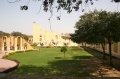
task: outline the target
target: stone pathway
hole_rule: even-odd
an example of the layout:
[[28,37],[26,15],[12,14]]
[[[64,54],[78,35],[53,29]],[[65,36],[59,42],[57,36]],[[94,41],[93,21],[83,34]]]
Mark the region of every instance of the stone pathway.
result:
[[0,73],[5,71],[16,66],[17,66],[17,62],[10,60],[6,59],[2,59],[2,58],[6,53],[7,52],[3,52],[1,53],[0,54]]
[[7,70],[16,66],[18,64],[14,61],[5,59],[0,59],[0,72],[3,72]]
[[15,52],[13,51],[0,51],[0,60],[5,54],[9,54],[11,52]]
[[3,53],[0,53],[0,60],[5,54],[5,52],[1,52]]

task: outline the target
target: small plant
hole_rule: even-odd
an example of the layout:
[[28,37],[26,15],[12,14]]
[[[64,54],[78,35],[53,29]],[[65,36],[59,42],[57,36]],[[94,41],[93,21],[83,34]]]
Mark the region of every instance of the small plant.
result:
[[38,44],[36,43],[34,43],[30,46],[34,46],[33,47],[35,50]]
[[24,43],[24,53],[26,51],[27,47],[27,43]]
[[27,43],[24,43],[24,49],[27,49]]
[[64,59],[65,57],[65,53],[67,50],[67,48],[65,46],[61,48],[60,51],[63,52],[64,52]]
[[16,53],[21,53],[25,51],[21,50],[20,51],[16,51]]
[[9,53],[9,55],[12,55],[16,53],[17,52],[13,52]]
[[5,58],[9,56],[9,54],[7,54],[2,57],[3,58]]

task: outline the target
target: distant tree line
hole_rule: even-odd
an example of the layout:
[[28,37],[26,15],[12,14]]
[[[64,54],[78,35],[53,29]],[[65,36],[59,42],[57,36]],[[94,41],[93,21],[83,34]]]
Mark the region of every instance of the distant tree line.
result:
[[23,34],[20,32],[16,32],[14,31],[10,33],[5,33],[7,32],[0,31],[0,36],[11,36],[9,35],[14,36],[21,36],[26,40],[28,40],[29,36],[30,35]]
[[0,36],[9,36],[11,34],[1,31],[0,32]]

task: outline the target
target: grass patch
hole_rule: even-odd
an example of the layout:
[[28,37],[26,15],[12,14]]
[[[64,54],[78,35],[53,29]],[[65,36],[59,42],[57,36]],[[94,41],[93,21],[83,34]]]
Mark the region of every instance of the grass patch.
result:
[[20,67],[11,73],[18,74],[24,74],[33,75],[50,76],[64,76],[81,77],[85,77],[94,76],[91,74],[98,70],[100,66],[99,65],[100,62],[99,61],[97,58],[102,58],[102,54],[97,51],[92,50],[88,48],[80,48],[76,47],[78,48],[68,48],[67,53],[66,51],[66,56],[64,59],[64,54],[61,52],[60,51],[61,48],[40,48],[40,51],[32,51],[21,53],[17,53],[8,57],[10,59],[14,59],[19,61],[20,63]]

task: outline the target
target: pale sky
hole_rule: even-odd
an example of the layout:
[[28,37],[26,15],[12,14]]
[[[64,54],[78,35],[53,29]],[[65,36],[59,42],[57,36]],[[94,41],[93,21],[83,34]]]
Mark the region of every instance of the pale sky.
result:
[[[43,28],[45,28],[47,30],[51,31],[50,28],[49,17],[51,16],[49,12],[44,12],[42,8],[39,14],[37,14],[39,11],[41,2],[35,2],[35,0],[30,0],[29,5],[28,4],[29,8],[27,11],[23,10],[20,10],[20,6],[26,5],[27,4],[29,0],[21,0],[20,2],[12,3],[8,3],[7,0],[2,0],[0,0],[0,31],[8,32],[9,33],[15,31],[21,32],[21,33],[25,34],[32,35],[32,27],[33,22],[34,22]],[[120,13],[120,2],[119,4],[117,3],[111,2],[111,0],[97,0],[99,1],[94,0],[94,5],[90,5],[89,3],[89,7],[84,5],[82,6],[86,9],[85,10],[83,13],[80,8],[80,10],[76,12],[75,11],[69,14],[65,11],[62,11],[61,9],[61,20],[57,20],[57,18],[56,17],[60,15],[60,12],[58,12],[55,10],[54,9],[53,15],[51,19],[51,27],[53,32],[64,33],[74,33],[75,27],[74,29],[75,23],[79,20],[79,16],[90,10],[94,11],[93,10],[95,9],[100,10],[115,11],[119,11]],[[14,0],[8,0],[9,1],[16,1]]]

